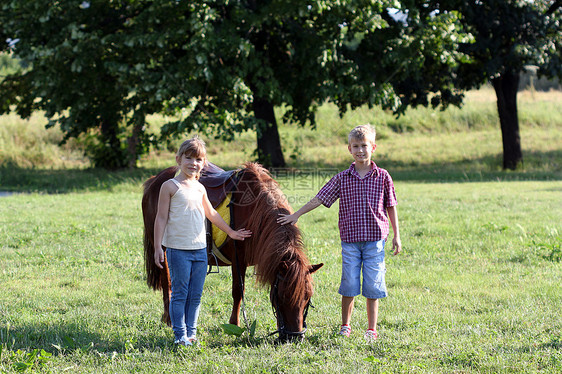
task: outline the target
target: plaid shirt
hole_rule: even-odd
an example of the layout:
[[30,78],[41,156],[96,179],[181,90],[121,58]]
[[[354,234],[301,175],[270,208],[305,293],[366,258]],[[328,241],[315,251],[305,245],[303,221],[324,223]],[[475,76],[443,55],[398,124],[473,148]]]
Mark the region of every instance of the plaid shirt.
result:
[[389,233],[389,222],[385,208],[397,205],[396,196],[392,179],[387,171],[378,167],[372,161],[372,170],[362,179],[355,169],[355,162],[348,169],[335,175],[318,193],[316,197],[328,208],[339,198],[339,228],[341,240],[347,242],[377,241],[387,238]]

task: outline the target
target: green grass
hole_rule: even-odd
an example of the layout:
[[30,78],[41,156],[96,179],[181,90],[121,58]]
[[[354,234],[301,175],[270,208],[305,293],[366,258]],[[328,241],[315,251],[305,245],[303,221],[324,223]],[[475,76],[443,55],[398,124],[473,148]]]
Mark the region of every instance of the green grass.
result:
[[[374,157],[379,165],[390,170],[395,179],[406,181],[478,181],[503,180],[560,180],[562,176],[562,108],[559,104],[562,100],[562,92],[553,91],[547,93],[524,91],[519,96],[522,144],[525,163],[515,172],[501,171],[502,157],[501,138],[492,89],[468,92],[466,103],[462,109],[450,108],[443,112],[420,108],[409,111],[399,120],[381,110],[361,108],[339,119],[334,106],[325,105],[319,109],[317,130],[289,125],[280,126],[280,132],[289,168],[300,170],[326,169],[332,171],[347,167],[349,163],[346,141],[348,131],[355,125],[370,122],[376,126],[378,133],[378,146]],[[97,191],[111,189],[123,183],[139,183],[158,170],[175,163],[173,150],[153,150],[139,162],[140,168],[116,173],[93,169],[83,155],[81,140],[75,140],[62,147],[57,146],[63,136],[57,128],[45,129],[46,120],[38,113],[28,121],[22,121],[14,115],[0,116],[0,190],[57,193],[72,191]],[[209,160],[227,169],[237,168],[244,162],[251,160],[255,145],[255,133],[247,132],[238,136],[232,144],[207,138]],[[157,115],[148,119],[154,132],[165,120]]]
[[88,161],[83,157],[83,151],[79,149],[77,141],[71,141],[64,146],[58,146],[64,137],[59,129],[44,129],[47,121],[41,114],[35,113],[29,119],[24,120],[13,114],[0,116],[0,165],[25,168],[56,169],[66,168],[83,167],[88,165]]
[[[276,329],[267,291],[255,285],[251,268],[248,272],[246,308],[250,321],[257,321],[256,337],[226,335],[220,327],[230,317],[230,274],[226,268],[207,277],[200,320],[200,346],[176,350],[172,345],[172,330],[160,322],[162,297],[146,287],[142,254],[142,220],[140,206],[143,180],[174,160],[169,151],[153,152],[138,169],[118,172],[91,169],[79,153],[79,142],[67,148],[56,147],[60,134],[42,129],[40,115],[25,124],[11,117],[0,117],[1,146],[0,189],[18,192],[0,200],[0,372],[84,372],[151,373],[155,372],[278,373],[327,372],[361,373],[410,372],[556,373],[562,371],[562,300],[561,199],[562,119],[558,93],[523,95],[520,102],[525,165],[515,172],[500,171],[501,145],[498,125],[481,122],[494,112],[489,90],[473,93],[464,109],[444,112],[413,111],[394,125],[387,113],[359,110],[339,120],[331,107],[321,107],[318,131],[285,126],[280,129],[288,157],[294,151],[293,168],[278,171],[277,178],[295,209],[307,202],[330,176],[350,163],[344,139],[351,126],[369,121],[379,128],[379,143],[374,159],[393,174],[398,195],[403,254],[387,257],[387,280],[390,296],[381,302],[379,324],[381,339],[371,346],[361,339],[366,325],[365,299],[358,297],[352,321],[354,332],[350,340],[334,336],[340,322],[340,300],[337,294],[341,265],[336,208],[318,208],[299,220],[310,261],[326,263],[315,275],[314,309],[309,310],[307,339],[301,344],[274,345],[268,334]],[[230,145],[209,140],[210,160],[226,168],[235,167],[249,159],[255,139],[247,132]],[[431,118],[439,127],[423,125]]]
[[[209,276],[205,288],[200,324],[201,346],[185,350],[172,348],[172,331],[160,322],[161,298],[145,286],[142,253],[142,221],[139,204],[141,187],[136,183],[124,183],[110,191],[57,194],[18,194],[0,199],[0,240],[2,247],[0,310],[0,372],[15,372],[15,364],[24,362],[35,348],[53,354],[32,368],[39,372],[183,372],[367,372],[559,372],[562,368],[562,322],[558,314],[562,305],[560,236],[562,213],[559,207],[562,182],[554,181],[447,183],[397,182],[404,253],[387,257],[387,279],[390,296],[381,302],[379,325],[381,340],[369,346],[360,337],[366,325],[365,301],[359,296],[352,323],[354,333],[349,341],[334,336],[340,321],[338,286],[341,265],[337,229],[337,208],[319,208],[299,220],[312,263],[325,262],[325,266],[315,275],[314,309],[310,309],[308,338],[302,344],[274,345],[268,334],[276,329],[267,291],[256,287],[249,272],[246,308],[251,321],[258,320],[255,338],[238,338],[224,334],[219,325],[227,322],[230,305],[230,275],[226,269]],[[285,190],[296,208],[314,192],[322,178],[315,179],[280,179]]]
[[[290,124],[281,124],[279,130],[288,166],[294,168],[343,168],[348,162],[346,142],[348,131],[354,126],[368,122],[374,124],[378,133],[377,159],[384,162],[395,172],[404,173],[403,177],[419,179],[419,172],[422,168],[427,175],[422,177],[432,179],[430,169],[461,169],[467,173],[495,173],[499,171],[502,163],[501,137],[494,93],[489,87],[476,91],[468,91],[463,109],[452,107],[444,111],[435,111],[425,108],[410,109],[400,119],[379,109],[360,108],[340,118],[334,106],[324,105],[319,108],[317,116],[317,129],[303,128]],[[25,122],[14,115],[0,116],[0,172],[10,173],[2,169],[18,168],[38,170],[61,170],[90,168],[90,163],[83,155],[83,139],[73,140],[63,147],[58,146],[63,136],[58,128],[45,129],[46,119],[38,113]],[[562,139],[562,91],[542,92],[524,91],[519,93],[519,114],[524,164],[518,172],[529,174],[531,178],[546,178],[550,173],[560,177],[562,154],[559,145]],[[207,141],[209,157],[212,161],[226,168],[235,168],[244,162],[252,159],[256,144],[255,133],[250,131],[237,136],[233,143],[224,143],[204,134],[200,134]],[[174,163],[173,153],[180,139],[168,149],[153,150],[139,161],[140,168],[162,168]],[[147,127],[150,132],[158,133],[165,120],[162,116],[149,116]],[[4,189],[21,190],[26,187],[20,184],[12,185],[11,178],[1,178],[0,183]],[[282,116],[282,110],[278,110],[278,117]]]

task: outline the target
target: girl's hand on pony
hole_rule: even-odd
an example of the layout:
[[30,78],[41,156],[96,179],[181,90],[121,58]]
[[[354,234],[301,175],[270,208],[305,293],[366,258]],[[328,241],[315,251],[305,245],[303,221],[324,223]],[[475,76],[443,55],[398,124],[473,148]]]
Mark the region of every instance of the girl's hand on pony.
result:
[[235,240],[239,240],[243,241],[246,238],[250,237],[252,234],[252,232],[243,228],[238,230],[232,230],[229,234],[228,232],[229,237]]

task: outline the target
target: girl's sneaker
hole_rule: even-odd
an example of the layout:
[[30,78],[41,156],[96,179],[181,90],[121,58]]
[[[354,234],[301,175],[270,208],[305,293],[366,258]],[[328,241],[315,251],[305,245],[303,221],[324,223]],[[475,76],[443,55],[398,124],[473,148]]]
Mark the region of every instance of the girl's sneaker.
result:
[[372,342],[378,339],[378,333],[373,329],[368,329],[365,334],[364,336],[367,342]]
[[175,345],[191,346],[192,344],[192,343],[187,337],[183,337],[180,339],[176,339],[174,342]]
[[351,333],[351,327],[347,324],[343,324],[345,325],[341,325],[341,328],[339,332],[338,331],[338,335],[344,336],[345,337],[349,337]]

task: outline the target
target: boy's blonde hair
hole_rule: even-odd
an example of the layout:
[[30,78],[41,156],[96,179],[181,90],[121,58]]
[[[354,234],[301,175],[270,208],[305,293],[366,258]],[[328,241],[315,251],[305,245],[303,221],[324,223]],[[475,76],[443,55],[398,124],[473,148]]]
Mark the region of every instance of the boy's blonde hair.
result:
[[348,143],[350,143],[352,139],[365,140],[369,141],[373,145],[375,145],[376,137],[376,130],[370,124],[361,125],[357,126],[353,129],[351,131],[348,136]]
[[206,151],[205,142],[196,135],[194,137],[183,142],[179,148],[176,155],[177,157],[181,157],[184,154],[191,157],[200,157],[206,160]]

